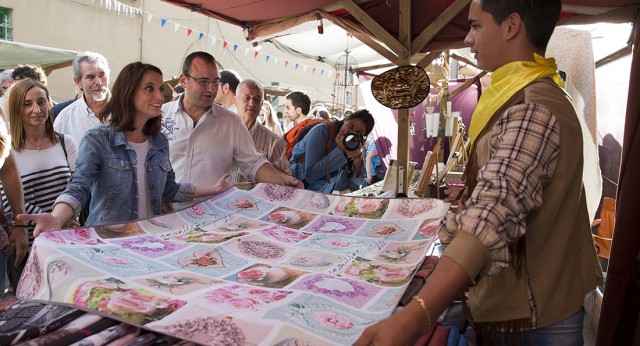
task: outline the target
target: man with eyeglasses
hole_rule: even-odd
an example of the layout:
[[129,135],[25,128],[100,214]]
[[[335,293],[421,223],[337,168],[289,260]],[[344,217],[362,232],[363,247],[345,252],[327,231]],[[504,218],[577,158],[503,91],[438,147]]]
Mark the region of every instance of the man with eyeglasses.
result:
[[214,102],[217,90],[220,86],[220,79],[215,59],[208,53],[199,51],[189,54],[184,60],[179,83],[186,89],[178,100],[164,104],[162,108],[163,117],[162,130],[169,142],[171,164],[175,172],[177,181],[201,184],[215,183],[221,176],[236,169],[251,181],[277,184],[303,188],[302,182],[276,169],[256,150],[251,136],[236,114]]
[[220,85],[217,91],[216,96],[214,101],[237,114],[238,110],[235,102],[236,102],[235,98],[238,85],[241,81],[241,78],[237,72],[233,70],[221,70],[220,73]]

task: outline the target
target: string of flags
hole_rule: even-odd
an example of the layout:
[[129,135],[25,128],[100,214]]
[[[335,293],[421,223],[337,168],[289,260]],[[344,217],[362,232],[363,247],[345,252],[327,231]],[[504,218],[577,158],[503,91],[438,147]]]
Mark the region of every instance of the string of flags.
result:
[[[273,61],[275,65],[279,65],[282,61],[284,69],[290,65],[297,71],[307,72],[309,69],[312,74],[319,73],[320,76],[325,76],[330,77],[334,71],[311,66],[298,62],[292,61],[288,58],[283,58],[260,52],[252,47],[247,47],[221,39],[207,33],[200,32],[176,22],[172,21],[136,7],[125,4],[117,0],[100,0],[100,6],[106,9],[110,12],[132,18],[146,16],[147,23],[151,23],[155,18],[159,19],[159,23],[162,29],[173,26],[174,33],[176,33],[182,28],[186,29],[186,37],[190,37],[197,34],[199,40],[205,39],[209,40],[212,46],[219,42],[224,49],[230,49],[235,55],[240,50],[246,56],[252,51],[255,60],[259,57],[263,57],[265,62]],[[94,3],[98,0],[91,0]]]

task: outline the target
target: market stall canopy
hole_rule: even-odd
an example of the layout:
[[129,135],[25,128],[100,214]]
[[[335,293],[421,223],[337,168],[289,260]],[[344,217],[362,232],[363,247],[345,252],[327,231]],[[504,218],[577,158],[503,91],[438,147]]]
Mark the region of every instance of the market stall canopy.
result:
[[71,66],[73,60],[78,52],[69,50],[48,47],[10,41],[0,40],[0,70],[12,68],[19,64],[36,64],[41,66],[47,74],[56,69]]
[[[407,51],[404,44],[400,42],[402,21],[400,15],[402,2],[398,0],[322,0],[314,1],[280,0],[258,1],[236,0],[219,1],[209,0],[163,0],[165,1],[220,20],[235,24],[243,28],[246,40],[256,42],[278,37],[281,44],[285,40],[281,38],[294,34],[293,30],[306,31],[310,26],[318,26],[318,32],[323,31],[324,22],[328,21],[342,28],[383,57],[396,64],[405,53],[415,58],[422,54],[430,52],[463,47],[463,40],[468,31],[467,11],[470,0],[418,0],[410,1],[410,17],[408,27],[410,33],[411,51]],[[636,10],[631,6],[640,2],[629,0],[564,0],[563,5],[563,23],[579,24],[599,21],[616,22],[630,22]],[[317,52],[322,43],[309,39],[303,41],[308,45],[308,49],[296,48],[299,53],[323,59],[323,55]],[[426,58],[420,65],[426,66],[432,59]],[[332,39],[333,46],[341,46]]]

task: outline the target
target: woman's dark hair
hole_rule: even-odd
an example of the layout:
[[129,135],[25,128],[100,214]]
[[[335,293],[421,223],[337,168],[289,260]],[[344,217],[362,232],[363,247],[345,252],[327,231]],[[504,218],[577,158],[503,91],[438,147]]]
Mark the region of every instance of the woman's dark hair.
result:
[[[140,62],[135,62],[127,65],[123,68],[116,79],[111,92],[111,97],[99,115],[100,121],[104,123],[109,122],[112,127],[118,131],[130,131],[135,129],[134,125],[136,113],[134,101],[135,95],[142,82],[145,73],[151,71],[156,72],[162,75],[161,69],[153,65]],[[161,117],[159,116],[148,120],[143,129],[143,133],[148,136],[159,133],[161,129]]]

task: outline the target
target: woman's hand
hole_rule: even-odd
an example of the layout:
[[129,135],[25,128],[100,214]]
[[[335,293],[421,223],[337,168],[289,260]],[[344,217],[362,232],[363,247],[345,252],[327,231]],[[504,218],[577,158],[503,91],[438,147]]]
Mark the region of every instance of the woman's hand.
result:
[[15,246],[16,258],[13,266],[17,268],[19,264],[23,261],[24,257],[28,254],[28,237],[27,228],[23,227],[15,227],[9,236],[9,247]]
[[49,213],[43,213],[41,214],[20,214],[16,216],[16,219],[20,221],[33,221],[37,224],[34,230],[34,237],[38,237],[41,232],[52,231],[57,231],[61,229],[64,223],[60,219]]

